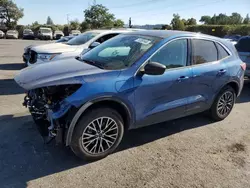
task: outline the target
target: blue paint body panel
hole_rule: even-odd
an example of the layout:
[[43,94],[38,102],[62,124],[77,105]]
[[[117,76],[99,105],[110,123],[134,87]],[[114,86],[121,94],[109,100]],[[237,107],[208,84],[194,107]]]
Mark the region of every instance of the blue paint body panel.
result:
[[[222,88],[227,84],[233,82],[237,84],[239,88],[238,95],[243,87],[243,81],[244,71],[240,65],[242,63],[235,51],[234,47],[222,39],[205,35],[199,35],[194,33],[176,32],[169,32],[164,35],[164,31],[158,32],[145,32],[141,31],[134,34],[156,35],[158,34],[162,39],[151,48],[131,66],[123,70],[105,71],[98,71],[87,66],[94,74],[77,74],[74,78],[78,83],[81,82],[82,86],[74,93],[61,102],[61,107],[58,111],[54,111],[52,117],[55,119],[59,118],[66,114],[71,107],[79,108],[85,104],[94,100],[108,97],[110,99],[114,98],[124,104],[130,112],[132,118],[130,128],[134,128],[157,123],[193,114],[204,111],[210,108],[213,102],[215,97]],[[146,61],[150,57],[160,48],[171,40],[184,37],[190,40],[194,37],[215,41],[223,44],[231,52],[230,56],[222,60],[210,63],[193,66],[190,65],[182,68],[168,69],[161,75],[142,75],[136,74],[138,70]],[[178,78],[187,76],[187,79],[180,82]],[[221,70],[225,70],[223,74],[217,74]]]

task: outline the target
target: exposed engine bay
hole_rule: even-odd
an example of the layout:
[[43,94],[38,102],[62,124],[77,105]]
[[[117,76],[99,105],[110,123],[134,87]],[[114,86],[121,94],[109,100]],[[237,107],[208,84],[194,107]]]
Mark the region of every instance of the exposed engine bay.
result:
[[45,142],[48,143],[59,134],[59,130],[61,134],[67,129],[67,124],[70,119],[68,119],[64,116],[59,119],[52,119],[52,113],[58,111],[60,108],[60,102],[66,98],[71,95],[78,89],[81,87],[81,84],[75,84],[73,85],[64,85],[54,86],[39,88],[28,91],[24,99],[23,105],[28,108],[41,134],[44,138]]

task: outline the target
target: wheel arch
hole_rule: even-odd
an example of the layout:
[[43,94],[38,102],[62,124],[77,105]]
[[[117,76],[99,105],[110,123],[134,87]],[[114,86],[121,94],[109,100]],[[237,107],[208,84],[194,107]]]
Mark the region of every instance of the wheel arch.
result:
[[124,102],[120,99],[113,97],[100,97],[102,98],[97,98],[93,100],[87,102],[78,109],[76,113],[73,117],[67,132],[66,137],[65,144],[66,146],[70,145],[72,138],[73,132],[78,121],[80,117],[84,114],[88,112],[92,109],[96,108],[100,106],[106,106],[114,109],[118,111],[122,117],[124,122],[125,128],[125,130],[129,129],[133,123],[134,121],[133,114],[131,108]]

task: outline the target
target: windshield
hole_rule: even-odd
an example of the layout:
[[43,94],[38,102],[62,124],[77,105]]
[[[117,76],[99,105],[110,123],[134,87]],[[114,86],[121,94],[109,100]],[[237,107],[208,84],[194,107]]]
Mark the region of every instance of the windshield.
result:
[[82,33],[78,30],[72,30],[71,33],[74,34],[79,34]]
[[33,31],[30,29],[26,29],[22,32],[25,33],[31,33]]
[[98,35],[99,34],[101,33],[93,32],[88,32],[83,34],[82,34],[75,37],[71,40],[66,43],[69,45],[79,45],[83,44],[87,42],[91,39]]
[[50,33],[53,32],[49,29],[40,29],[40,32],[43,33]]
[[87,63],[92,63],[92,64],[102,68],[110,70],[123,69],[130,66],[138,59],[150,48],[157,42],[161,39],[154,37],[145,36],[137,35],[119,35],[103,43],[102,45],[98,46],[85,54],[81,55],[81,60],[86,62]]
[[12,34],[16,34],[18,32],[14,30],[10,30],[8,31],[7,32],[7,33]]

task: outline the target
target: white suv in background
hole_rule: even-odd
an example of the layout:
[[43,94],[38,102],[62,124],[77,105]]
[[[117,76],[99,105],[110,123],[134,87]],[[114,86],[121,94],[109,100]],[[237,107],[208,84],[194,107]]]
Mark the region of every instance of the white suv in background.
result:
[[66,43],[52,43],[43,45],[33,46],[29,46],[24,49],[23,59],[27,66],[43,63],[47,63],[56,60],[75,57],[80,55],[82,52],[87,51],[91,49],[105,41],[121,33],[127,33],[125,32],[136,31],[133,29],[115,29],[111,30],[93,30],[85,32],[75,37]]

